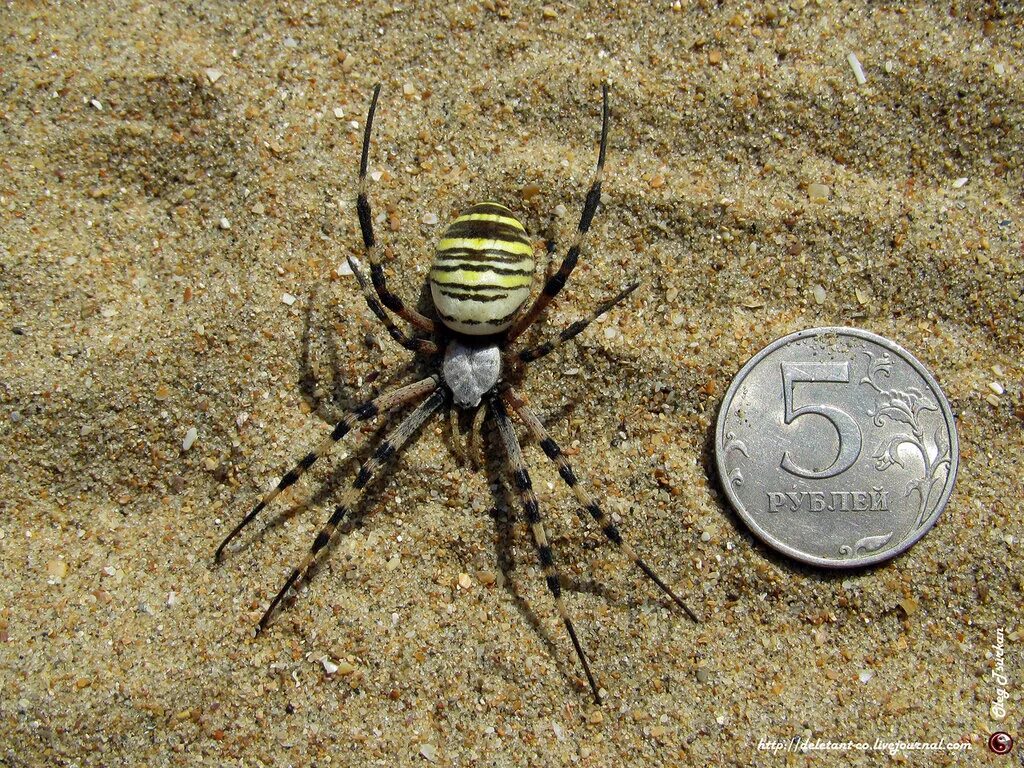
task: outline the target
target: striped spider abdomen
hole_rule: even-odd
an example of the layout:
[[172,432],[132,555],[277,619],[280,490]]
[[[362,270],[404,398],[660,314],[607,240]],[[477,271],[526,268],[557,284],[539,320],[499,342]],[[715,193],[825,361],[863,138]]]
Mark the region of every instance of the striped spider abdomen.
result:
[[455,219],[444,232],[439,242],[429,276],[432,298],[439,317],[448,328],[458,333],[476,336],[495,334],[507,329],[530,294],[534,265],[532,245],[521,222],[504,206],[490,201],[474,205]]

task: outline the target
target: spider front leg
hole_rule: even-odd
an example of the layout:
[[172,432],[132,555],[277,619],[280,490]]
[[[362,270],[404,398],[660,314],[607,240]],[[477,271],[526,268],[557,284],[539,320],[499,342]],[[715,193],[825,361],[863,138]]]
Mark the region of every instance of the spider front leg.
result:
[[375,296],[360,267],[351,256],[347,257],[349,266],[356,278],[368,307],[385,327],[391,337],[401,346],[411,351],[431,355],[437,354],[439,350],[437,344],[430,340],[411,336],[401,330],[388,314]]
[[365,421],[422,397],[437,389],[438,379],[432,376],[381,395],[350,410],[348,414],[335,425],[330,435],[305,456],[281,478],[276,486],[264,495],[251,511],[247,514],[225,538],[216,550],[215,561],[220,562],[226,547],[256,516],[284,490],[291,486],[320,458],[327,453],[360,421]]
[[370,483],[381,466],[398,452],[411,437],[444,402],[447,396],[444,389],[435,389],[433,393],[400,423],[377,447],[371,456],[361,467],[352,485],[347,491],[327,522],[317,534],[309,551],[299,566],[293,569],[283,586],[272,600],[259,622],[257,632],[263,631],[269,623],[277,607],[291,588],[300,586],[318,560],[320,554],[333,539],[342,520],[354,507],[366,486]]
[[527,363],[532,362],[545,356],[581,333],[593,322],[626,298],[638,287],[640,283],[636,282],[631,284],[615,296],[598,305],[587,317],[574,322],[564,329],[555,340],[542,343],[536,346],[520,351],[516,356],[521,363]]
[[373,285],[383,305],[417,328],[429,334],[434,334],[436,329],[434,321],[426,317],[407,305],[396,295],[388,289],[382,265],[380,261],[380,247],[375,238],[372,220],[372,214],[367,194],[367,175],[369,147],[373,120],[381,86],[377,84],[374,91],[365,126],[362,148],[358,182],[357,211],[366,256],[370,264],[371,277]]
[[507,340],[511,342],[526,330],[532,324],[563,288],[577,264],[583,239],[589,230],[600,201],[606,151],[609,120],[609,87],[606,82],[602,88],[603,99],[601,136],[598,162],[591,186],[586,196],[582,213],[577,230],[571,242],[567,254],[556,273],[546,280],[541,293],[536,299],[531,307],[508,331]]
[[579,641],[572,621],[562,597],[559,577],[540,514],[539,507],[514,429],[501,398],[495,397],[490,400],[490,406],[496,420],[499,432],[511,469],[512,477],[533,536],[548,588],[555,600],[558,613],[562,619],[583,668],[597,704],[601,704],[601,697],[586,656]]
[[545,453],[557,466],[559,475],[575,494],[579,503],[592,517],[609,540],[637,565],[640,570],[696,622],[700,622],[698,617],[633,549],[622,537],[618,529],[606,516],[600,506],[581,484],[575,472],[558,445],[551,437],[538,418],[513,388],[507,388],[500,397],[513,410],[539,444]]

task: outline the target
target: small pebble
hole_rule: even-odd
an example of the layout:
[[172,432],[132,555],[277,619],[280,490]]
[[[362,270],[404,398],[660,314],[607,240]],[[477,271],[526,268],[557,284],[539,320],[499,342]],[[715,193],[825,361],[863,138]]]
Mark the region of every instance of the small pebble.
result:
[[959,177],[952,184],[953,189],[958,189],[963,187],[969,182],[969,177]]
[[708,531],[703,531],[700,538],[702,542],[706,543],[710,541],[712,537]]
[[198,436],[198,430],[194,427],[190,427],[187,431],[182,443],[182,451],[188,451],[194,444]]
[[96,99],[91,99],[90,104],[97,110],[102,111],[103,107],[102,103]]
[[325,656],[321,660],[322,665],[327,675],[332,675],[336,674],[339,670],[339,666]]
[[287,292],[282,295],[282,302],[288,306],[294,305],[296,301],[296,297]]
[[206,76],[211,84],[215,84],[223,75],[221,71],[215,68],[207,68],[205,71]]
[[859,673],[858,677],[861,683],[866,683],[873,677],[873,673],[868,670],[863,670]]
[[856,81],[860,85],[866,84],[866,78],[861,64],[855,53],[851,52],[847,57],[848,62],[855,76]]
[[530,201],[539,195],[541,190],[538,184],[529,184],[522,188],[521,193],[523,199],[528,202]]
[[65,561],[57,559],[47,561],[46,568],[47,575],[51,578],[62,579],[67,574],[67,565]]
[[225,217],[221,217],[219,221],[219,227],[223,230],[228,230],[231,228],[231,224],[229,220]]
[[827,202],[830,194],[830,186],[820,183],[810,183],[807,188],[808,195],[811,201],[817,203],[822,203]]
[[334,107],[333,112],[334,116],[338,119],[344,118],[344,112],[343,108],[339,107]]
[[908,617],[914,614],[918,610],[919,604],[917,600],[911,597],[907,597],[899,601],[898,605]]
[[420,744],[419,753],[420,755],[430,762],[436,762],[437,756],[437,750],[435,746],[428,743]]
[[813,298],[816,304],[820,305],[824,303],[826,299],[826,291],[824,287],[819,284],[815,284],[812,289]]
[[988,387],[997,395],[1002,395],[1005,391],[1003,386],[999,382],[993,381],[988,384]]
[[439,219],[437,215],[433,213],[426,213],[422,218],[423,224],[431,226],[438,224]]
[[472,580],[468,573],[460,573],[458,580],[458,584],[460,588],[467,590],[471,588],[472,584]]

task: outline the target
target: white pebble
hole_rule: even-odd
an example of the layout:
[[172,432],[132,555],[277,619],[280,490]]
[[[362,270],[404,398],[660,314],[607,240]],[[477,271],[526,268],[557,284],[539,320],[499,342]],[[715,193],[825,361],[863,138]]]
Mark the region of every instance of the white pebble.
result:
[[820,305],[824,303],[827,295],[825,288],[819,284],[815,284],[812,289],[813,298],[816,304]]
[[988,384],[988,386],[996,395],[1000,395],[1004,394],[1004,388],[999,382],[993,381]]
[[101,112],[103,110],[103,106],[101,102],[97,99],[91,99],[89,103],[93,107]]
[[296,297],[287,292],[282,295],[282,302],[288,306],[292,306],[296,301]]
[[423,224],[431,226],[435,225],[439,222],[439,218],[436,214],[432,213],[426,213],[422,218]]
[[958,189],[963,187],[968,183],[969,179],[968,177],[960,177],[955,180],[952,184],[953,189]]
[[325,671],[329,675],[333,675],[338,672],[339,667],[326,656],[320,660]]
[[434,745],[426,743],[421,745],[419,749],[419,754],[427,760],[431,762],[435,762],[437,758],[437,750]]
[[207,68],[205,71],[206,76],[211,84],[215,84],[223,75],[221,71],[215,68]]
[[[339,264],[336,269],[336,273],[340,276],[347,276],[353,274],[353,271],[347,259]],[[353,261],[359,266],[358,260],[353,257]]]
[[866,683],[873,677],[873,673],[868,670],[864,670],[859,673],[858,677],[861,683]]
[[851,52],[847,57],[848,62],[854,74],[858,84],[863,85],[866,83],[866,77],[860,62],[855,53]]
[[333,109],[334,116],[338,119],[342,119],[344,116],[344,111],[342,107],[337,107]]
[[609,326],[604,329],[604,334],[605,338],[610,339],[615,338],[618,332],[614,326]]
[[198,436],[198,430],[194,427],[190,427],[187,431],[182,443],[182,451],[188,451],[193,446]]
[[554,212],[556,216],[560,218],[565,216],[567,213],[567,207],[563,204],[559,204],[555,206]]
[[807,189],[808,195],[812,202],[826,202],[830,194],[830,190],[829,186],[821,183],[810,183]]
[[231,228],[231,224],[229,220],[225,217],[221,217],[219,221],[219,225],[222,230],[228,230]]
[[173,607],[179,602],[177,593],[174,591],[170,591],[167,598],[166,605],[169,607]]
[[374,182],[379,182],[382,177],[382,171],[374,171],[369,174],[371,178]]

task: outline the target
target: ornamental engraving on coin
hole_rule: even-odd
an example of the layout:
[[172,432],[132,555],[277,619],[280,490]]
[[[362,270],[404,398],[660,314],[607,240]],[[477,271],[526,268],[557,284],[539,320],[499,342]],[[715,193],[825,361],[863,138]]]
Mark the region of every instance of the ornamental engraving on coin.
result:
[[848,328],[816,328],[789,335],[770,344],[744,366],[729,387],[719,411],[715,445],[718,470],[727,498],[753,532],[771,547],[804,562],[833,567],[856,567],[882,562],[908,549],[932,527],[951,495],[958,466],[958,443],[953,415],[939,385],[917,359],[894,343],[869,332]]

